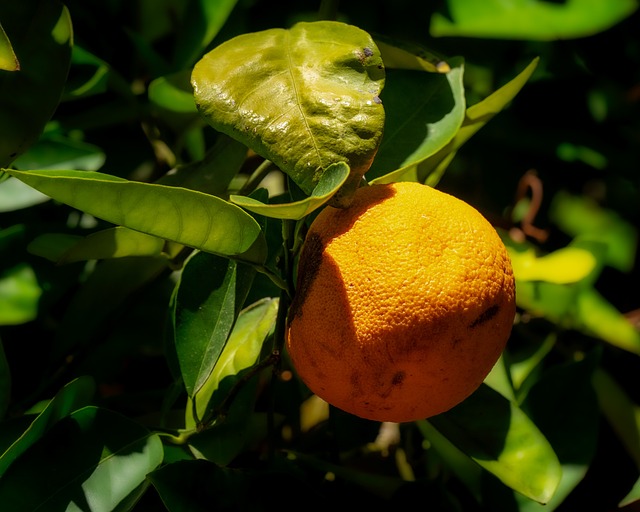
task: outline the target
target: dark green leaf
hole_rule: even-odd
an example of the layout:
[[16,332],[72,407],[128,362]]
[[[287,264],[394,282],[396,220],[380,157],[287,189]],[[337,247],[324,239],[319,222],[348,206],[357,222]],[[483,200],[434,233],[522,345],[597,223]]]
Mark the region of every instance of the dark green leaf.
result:
[[[264,299],[242,311],[239,316],[222,354],[208,379],[194,398],[195,406],[192,402],[187,403],[185,424],[187,428],[194,428],[197,424],[194,411],[198,418],[204,418],[210,411],[219,409],[234,388],[247,374],[258,361],[263,349],[264,342],[274,329],[278,307],[278,299]],[[229,408],[224,413],[224,421],[191,438],[190,445],[200,454],[209,460],[221,465],[228,465],[252,440],[252,432],[266,432],[266,416],[253,413],[256,399],[258,381],[254,378],[242,383],[242,387],[233,397]]]
[[197,112],[190,80],[191,70],[186,70],[167,76],[157,78],[150,83],[148,89],[149,100],[156,106],[174,112],[185,114],[196,114]]
[[38,137],[59,103],[67,76],[71,57],[72,37],[72,27],[69,12],[61,2],[54,0],[27,0],[20,2],[0,2],[0,19],[3,27],[13,46],[14,50],[19,57],[21,70],[14,72],[1,72],[0,77],[0,168],[8,166],[14,159],[25,151]]
[[108,86],[109,74],[112,72],[110,66],[104,61],[82,47],[75,45],[72,52],[71,64],[72,68],[78,71],[77,75],[71,72],[71,76],[65,87],[63,99],[66,100],[80,98],[105,92]]
[[460,147],[497,114],[505,108],[516,96],[532,75],[540,59],[536,58],[520,73],[516,77],[481,101],[467,108],[464,119],[460,128],[453,139],[444,147],[419,165],[417,170],[413,170],[418,181],[435,186]]
[[59,421],[46,434],[15,461],[0,481],[0,499],[5,506],[14,511],[41,510],[113,510],[145,481],[146,475],[157,467],[162,462],[163,452],[161,440],[136,423],[116,413],[93,407],[86,407]]
[[557,457],[546,438],[522,410],[486,385],[482,385],[476,392],[463,402],[446,413],[431,418],[429,422],[459,449],[508,486],[527,497],[541,503],[546,503],[553,497],[561,478],[561,468]]
[[192,397],[198,392],[210,375],[224,348],[233,325],[243,305],[256,272],[253,268],[228,259],[202,252],[197,252],[189,259],[184,268],[176,291],[174,303],[174,326],[175,346],[183,378],[188,395]]
[[266,249],[263,235],[257,222],[240,208],[217,197],[184,188],[130,181],[105,174],[87,171],[33,171],[27,172],[8,170],[7,172],[29,185],[62,202],[110,222],[161,238],[210,252],[259,263],[264,261]]
[[[96,387],[90,378],[80,378],[71,382],[61,389],[33,421],[25,432],[0,455],[0,476],[4,474],[13,462],[24,453],[43,436],[59,421],[78,409],[88,404],[92,398]],[[4,480],[0,478],[0,482]]]
[[70,138],[61,134],[46,134],[36,142],[23,154],[13,162],[13,167],[20,170],[37,169],[74,169],[95,171],[101,168],[104,163],[106,156],[97,146]]
[[548,40],[575,38],[589,36],[608,28],[624,19],[636,10],[639,4],[634,0],[619,0],[615,2],[603,2],[599,0],[573,0],[559,3],[542,0],[485,0],[481,2],[473,0],[448,0],[448,12],[451,18],[436,13],[431,20],[430,32],[434,36],[456,36],[517,39]]
[[558,457],[562,466],[562,476],[557,492],[545,506],[516,495],[516,499],[520,502],[520,512],[554,510],[582,480],[590,466],[598,442],[599,420],[599,411],[596,397],[592,384],[593,375],[599,359],[596,354],[591,354],[585,359],[562,366],[553,367],[541,375],[540,379],[534,384],[528,393],[522,407],[542,432],[550,443]]
[[465,102],[463,82],[464,65],[460,58],[450,60],[451,70],[444,74],[402,70],[388,71],[385,88],[382,98],[385,104],[386,116],[384,135],[378,152],[370,170],[367,174],[367,179],[382,182],[396,181],[396,177],[406,174],[408,168],[418,165],[448,144],[457,133],[465,117]]
[[379,145],[384,125],[384,111],[379,96],[384,80],[384,70],[378,49],[369,35],[358,28],[337,22],[296,23],[290,30],[274,29],[238,36],[222,44],[206,55],[195,66],[192,77],[197,106],[213,127],[239,140],[286,172],[306,194],[311,194],[326,169],[333,163],[346,162],[351,168],[351,177],[334,199],[339,202],[346,199],[359,184],[360,178],[369,167]]

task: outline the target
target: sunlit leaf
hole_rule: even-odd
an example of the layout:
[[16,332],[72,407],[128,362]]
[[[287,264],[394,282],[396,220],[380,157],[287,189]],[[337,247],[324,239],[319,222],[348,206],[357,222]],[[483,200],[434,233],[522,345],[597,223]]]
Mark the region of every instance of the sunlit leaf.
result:
[[543,281],[560,284],[566,284],[580,281],[588,276],[597,266],[597,260],[591,251],[577,247],[565,247],[545,255],[537,256],[533,247],[523,251],[509,250],[514,273],[517,279],[524,281]]
[[[192,401],[187,402],[185,423],[187,428],[194,427],[197,423],[194,412],[201,420],[213,411],[224,413],[224,420],[190,438],[190,447],[200,455],[220,465],[228,465],[247,446],[252,442],[255,433],[265,435],[267,428],[266,416],[254,413],[258,382],[256,375],[250,380],[240,383],[245,379],[263,352],[263,345],[268,336],[273,332],[278,308],[278,300],[265,298],[247,308],[241,312],[225,347],[212,373],[195,397],[195,405]],[[226,404],[223,411],[219,411],[228,398],[232,402]],[[233,391],[233,396],[229,395],[237,384],[243,386]]]
[[38,137],[57,106],[65,84],[71,56],[72,38],[72,26],[68,9],[58,0],[30,0],[19,2],[0,2],[0,19],[15,51],[19,56],[21,69],[16,72],[1,72],[0,77],[0,168],[8,166],[14,159],[25,151]]
[[175,294],[174,305],[174,327],[175,347],[187,393],[191,398],[198,392],[209,377],[224,348],[233,325],[242,308],[255,274],[255,269],[228,259],[202,252],[197,252],[189,259],[184,268]]
[[236,257],[261,264],[265,257],[265,242],[259,226],[255,220],[240,208],[217,197],[184,188],[130,181],[101,173],[78,171],[26,171],[7,170],[6,172],[55,199],[107,221],[155,236],[209,252]]
[[12,325],[21,324],[32,320],[36,318],[38,311],[38,303],[42,293],[42,289],[38,283],[37,278],[31,266],[26,263],[21,263],[1,273],[0,274],[0,325]]
[[84,377],[72,381],[64,387],[51,399],[43,410],[32,422],[25,432],[0,455],[0,476],[4,474],[13,462],[24,453],[60,420],[66,417],[74,411],[86,406],[92,398],[95,390],[95,385],[91,379]]
[[222,44],[204,56],[195,66],[192,77],[196,102],[203,115],[214,128],[239,140],[286,172],[305,193],[311,194],[326,169],[333,163],[345,162],[351,167],[351,177],[332,201],[344,201],[358,185],[362,175],[369,167],[378,147],[384,127],[384,110],[379,96],[384,80],[384,70],[379,51],[369,35],[358,28],[338,22],[297,23],[290,30],[274,29],[238,36]]
[[9,39],[0,23],[0,70],[12,71],[16,71],[20,69],[20,65]]
[[621,0],[614,2],[603,2],[599,0],[570,0],[558,3],[541,0],[486,0],[479,2],[472,0],[447,0],[448,16],[437,13],[431,19],[430,33],[435,37],[450,36],[543,40],[565,39],[589,36],[607,29],[626,18],[638,8],[636,0]]
[[592,353],[583,359],[560,366],[552,367],[544,372],[528,392],[522,407],[551,444],[562,466],[562,477],[557,491],[549,502],[544,505],[528,500],[518,495],[514,496],[520,505],[520,512],[530,512],[548,510],[554,510],[584,478],[595,455],[598,439],[600,417],[596,396],[591,383],[599,358],[597,353]]
[[482,385],[476,392],[463,402],[446,413],[431,418],[429,422],[458,448],[509,487],[529,498],[542,503],[548,502],[555,493],[561,478],[561,468],[557,457],[548,441],[536,426],[519,408],[486,385]]
[[436,153],[452,140],[460,128],[465,118],[465,101],[463,81],[464,65],[462,59],[456,58],[449,61],[451,69],[447,74],[427,73],[416,71],[399,70],[388,71],[385,89],[382,95],[386,111],[385,131],[379,150],[371,169],[366,175],[369,180],[378,177],[378,182],[391,182],[406,173],[408,169],[417,165]]
[[3,505],[12,510],[74,510],[112,511],[145,481],[146,475],[162,463],[163,451],[162,444],[157,435],[153,435],[140,425],[121,415],[102,409],[87,407],[75,412],[58,422],[38,441],[16,460],[0,480],[0,495]]
[[414,171],[417,180],[432,186],[436,185],[460,147],[497,114],[509,105],[530,78],[537,66],[539,58],[535,58],[526,68],[510,81],[481,101],[467,108],[464,119],[460,128],[451,141],[443,148],[423,162]]
[[0,212],[8,212],[29,207],[49,201],[50,197],[30,187],[19,180],[9,176],[7,180],[0,181]]
[[628,272],[634,267],[638,241],[638,233],[635,227],[612,210],[601,207],[588,197],[572,195],[563,191],[556,193],[549,207],[549,218],[561,229],[571,236],[578,237],[582,240],[600,242],[607,247],[604,263],[624,272]]
[[303,218],[323,205],[326,204],[345,182],[349,176],[350,171],[347,164],[340,162],[329,166],[323,174],[310,196],[304,199],[291,203],[279,204],[281,203],[267,204],[251,197],[234,195],[230,195],[230,201],[248,210],[261,215],[274,218],[298,220]]

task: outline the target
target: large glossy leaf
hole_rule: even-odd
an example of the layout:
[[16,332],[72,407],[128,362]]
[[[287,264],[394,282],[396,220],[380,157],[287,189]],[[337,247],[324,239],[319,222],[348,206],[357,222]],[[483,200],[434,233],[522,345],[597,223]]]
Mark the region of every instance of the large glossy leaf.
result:
[[385,89],[382,95],[386,111],[385,131],[378,153],[370,170],[367,174],[368,179],[378,178],[377,182],[387,182],[396,181],[396,177],[405,174],[407,169],[418,164],[437,152],[451,141],[458,131],[465,117],[466,106],[464,93],[463,78],[464,67],[462,59],[457,58],[449,61],[451,68],[448,73],[429,73],[407,70],[388,70]]
[[290,29],[274,29],[238,36],[222,44],[207,54],[196,64],[191,78],[198,108],[213,127],[241,141],[285,171],[305,193],[311,194],[326,168],[337,162],[346,162],[351,168],[351,177],[334,199],[337,203],[348,197],[370,165],[379,145],[384,125],[384,110],[379,96],[384,80],[384,70],[380,54],[372,38],[364,31],[344,23],[323,21],[297,24]]
[[15,325],[24,323],[32,320],[36,318],[38,311],[38,304],[42,291],[32,267],[26,263],[21,263],[0,274],[0,325]]
[[477,391],[466,400],[446,413],[433,417],[429,421],[437,430],[482,467],[493,474],[506,485],[529,498],[542,503],[548,502],[555,493],[561,478],[561,468],[557,457],[548,441],[536,426],[519,408],[486,385],[482,385]]
[[245,196],[231,195],[230,200],[234,203],[252,212],[269,217],[275,218],[297,220],[301,219],[308,215],[329,201],[332,197],[342,186],[349,177],[350,170],[347,164],[340,162],[329,166],[323,174],[310,196],[295,202],[282,204],[278,203],[266,204],[254,198]]
[[467,108],[464,119],[460,128],[451,141],[443,148],[423,162],[413,171],[417,180],[432,186],[436,185],[460,147],[497,114],[505,108],[516,96],[529,79],[537,66],[539,59],[536,58],[521,72],[517,76],[481,101]]
[[72,27],[69,12],[63,4],[56,0],[27,0],[20,2],[0,2],[0,19],[14,50],[19,57],[21,70],[13,72],[1,72],[0,77],[0,168],[7,166],[36,140],[57,106],[65,84],[71,58],[72,36]]
[[603,2],[599,0],[568,0],[564,2],[550,2],[546,0],[485,0],[481,2],[473,0],[447,0],[448,15],[436,14],[432,17],[430,31],[433,36],[460,36],[475,37],[544,40],[564,39],[589,36],[612,26],[627,17],[638,8],[637,0],[619,0],[615,2]]
[[262,263],[266,255],[264,238],[257,222],[240,208],[217,197],[184,188],[130,181],[102,173],[77,171],[33,171],[27,172],[8,170],[7,172],[29,185],[62,202],[110,222],[165,239],[210,252],[255,262]]
[[4,474],[13,462],[24,453],[60,420],[66,417],[74,411],[87,405],[92,398],[95,391],[95,386],[92,380],[88,378],[80,378],[71,382],[61,389],[32,422],[25,432],[0,455],[0,477]]
[[157,468],[162,461],[163,451],[161,440],[138,424],[116,413],[93,407],[85,407],[56,423],[45,436],[27,450],[9,469],[0,480],[0,501],[10,510],[71,510],[112,511],[143,483],[147,474]]
[[[199,419],[220,408],[231,392],[248,374],[264,352],[263,344],[274,328],[278,309],[278,300],[266,298],[256,303],[241,312],[226,345],[212,373],[195,397],[195,408],[191,402],[187,404],[185,424],[188,429],[197,425],[194,410]],[[254,407],[257,396],[258,379],[254,378],[247,382],[242,382],[238,392],[234,391],[231,403],[226,408],[223,421],[190,438],[190,446],[207,459],[221,465],[228,465],[252,440],[251,431],[266,431],[266,418],[262,415],[254,414]]]
[[243,306],[255,274],[255,269],[228,259],[202,252],[197,252],[189,259],[184,268],[174,297],[174,328],[175,346],[185,387],[189,396],[193,397],[200,389],[209,377],[224,348],[234,323]]

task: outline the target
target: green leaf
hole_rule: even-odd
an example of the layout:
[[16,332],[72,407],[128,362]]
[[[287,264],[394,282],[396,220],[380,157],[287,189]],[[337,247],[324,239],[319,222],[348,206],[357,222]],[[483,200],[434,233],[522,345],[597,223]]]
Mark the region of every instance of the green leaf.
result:
[[17,71],[20,69],[20,65],[9,39],[0,23],[0,70],[13,71]]
[[618,505],[618,507],[625,507],[634,503],[640,500],[640,477],[636,481],[629,493],[622,499]]
[[117,227],[103,230],[84,237],[62,234],[47,234],[39,236],[30,243],[28,247],[29,252],[46,258],[58,264],[64,264],[95,259],[120,258],[134,256],[159,256],[168,257],[172,256],[165,251],[165,240],[119,226]]
[[228,259],[202,252],[197,252],[188,261],[184,267],[174,298],[174,325],[175,347],[187,393],[191,398],[198,392],[209,377],[224,348],[233,325],[243,305],[255,275],[255,269]]
[[266,246],[263,235],[257,222],[240,208],[217,197],[184,188],[130,181],[105,174],[87,171],[25,171],[7,170],[6,172],[55,199],[110,222],[161,238],[206,251],[262,264],[266,255]]
[[535,58],[526,68],[510,81],[481,101],[467,108],[464,119],[460,128],[451,141],[444,147],[419,165],[416,171],[416,179],[431,186],[435,186],[444,173],[448,165],[460,147],[497,114],[501,111],[513,100],[529,79],[537,66],[539,58]]
[[638,242],[638,233],[635,227],[612,210],[603,208],[590,198],[572,195],[561,190],[553,197],[549,209],[549,218],[562,230],[571,236],[578,237],[583,241],[598,242],[606,246],[606,254],[603,260],[604,263],[623,272],[630,272],[634,266]]
[[563,284],[575,283],[588,277],[597,266],[597,259],[591,251],[578,247],[566,247],[542,256],[537,256],[533,247],[522,251],[509,250],[515,277],[523,281],[544,281],[552,283]]
[[157,435],[153,435],[138,424],[116,413],[93,407],[86,407],[61,420],[51,428],[47,434],[15,461],[0,481],[0,501],[11,510],[76,510],[109,511],[114,510],[145,481],[146,475],[158,467],[162,461],[163,453],[162,443]]
[[[46,202],[50,200],[48,196],[28,186],[17,179],[10,177],[4,181],[0,181],[0,212],[9,212],[29,207]],[[2,171],[0,171],[0,178],[2,175]]]
[[636,465],[640,470],[640,405],[634,401],[609,373],[599,367],[593,377],[593,385],[603,414],[632,458]]
[[24,323],[32,320],[37,317],[39,300],[42,294],[42,290],[39,284],[36,276],[31,266],[26,263],[21,263],[1,273],[0,274],[0,325],[15,325]]
[[150,83],[148,89],[149,100],[156,106],[169,111],[184,114],[197,114],[197,110],[193,94],[193,90],[190,83],[191,70],[185,70],[170,75],[157,78]]
[[332,200],[336,204],[345,203],[370,165],[379,145],[384,125],[384,111],[379,96],[384,80],[384,70],[379,51],[369,34],[355,27],[337,22],[296,23],[290,30],[274,29],[238,36],[222,44],[207,54],[196,64],[192,76],[196,102],[202,114],[214,128],[239,140],[288,174],[306,194],[311,194],[326,169],[333,163],[345,162],[351,167],[351,176]]
[[206,0],[189,0],[186,5],[186,9],[182,20],[183,28],[177,31],[178,37],[175,49],[174,61],[176,66],[180,68],[190,68],[196,60],[219,32],[236,5],[238,0],[218,0],[214,2]]
[[[51,429],[53,425],[73,412],[89,403],[95,393],[95,385],[91,379],[84,377],[75,380],[66,385],[53,397],[42,411],[33,421],[25,432],[0,455],[0,476],[4,475],[10,465],[24,453]],[[1,477],[0,481],[5,481]]]
[[76,140],[60,134],[44,135],[12,163],[13,167],[20,170],[37,169],[73,169],[94,171],[100,169],[105,161],[106,157],[103,151],[95,145]]
[[549,40],[585,37],[607,29],[631,15],[638,7],[636,0],[619,0],[615,2],[603,2],[599,0],[570,0],[560,3],[543,0],[486,0],[479,2],[472,0],[448,0],[448,16],[437,13],[431,18],[430,33],[435,37],[450,36],[542,40]]
[[440,56],[424,48],[408,42],[393,39],[380,35],[376,35],[374,39],[381,53],[384,64],[387,69],[402,69],[440,73],[446,73],[451,70],[451,66]]
[[27,0],[20,2],[0,2],[0,19],[17,55],[20,55],[20,71],[12,72],[1,72],[0,77],[0,168],[6,167],[38,138],[46,123],[51,117],[60,100],[67,76],[71,57],[72,37],[72,27],[69,12],[63,4],[56,0]]
[[[267,429],[266,417],[262,414],[254,414],[254,407],[257,396],[258,378],[250,373],[264,351],[263,346],[266,339],[273,333],[278,309],[278,299],[265,298],[250,306],[241,312],[226,345],[213,371],[193,400],[187,403],[185,423],[187,429],[197,426],[198,418],[203,419],[213,411],[224,413],[224,421],[216,423],[211,427],[189,439],[190,447],[201,457],[221,465],[228,465],[248,445],[252,442],[256,431],[264,435]],[[226,405],[224,411],[218,411],[233,391],[232,402]],[[243,382],[249,376],[254,377]]]
[[546,503],[553,497],[561,478],[560,463],[549,442],[522,410],[495,391],[483,384],[476,392],[463,402],[446,413],[431,418],[429,422],[458,448],[509,487],[535,501]]
[[463,81],[464,65],[462,59],[450,59],[451,70],[447,74],[427,73],[416,71],[387,71],[386,85],[382,96],[387,114],[384,135],[378,152],[370,170],[367,174],[367,179],[383,183],[396,181],[411,168],[419,164],[440,150],[452,140],[460,128],[465,117],[465,102]]
[[555,509],[583,479],[587,472],[595,455],[598,439],[600,416],[596,397],[592,384],[592,380],[599,358],[597,353],[590,353],[582,360],[552,367],[541,375],[540,379],[530,388],[522,407],[551,444],[562,466],[562,477],[557,491],[551,500],[545,505],[530,501],[521,496],[514,496],[520,504],[519,512],[529,512]]
[[349,177],[350,170],[347,164],[340,162],[329,166],[323,174],[316,186],[309,197],[295,202],[283,204],[266,204],[258,200],[251,197],[234,195],[230,195],[230,201],[252,212],[269,217],[283,219],[300,220],[328,202],[333,196],[342,186]]
[[70,77],[65,86],[63,100],[69,100],[86,97],[107,91],[109,79],[109,74],[112,73],[111,67],[104,61],[80,46],[74,45],[71,58],[71,67],[76,73],[72,72]]
[[8,409],[11,398],[11,394],[12,384],[10,368],[6,357],[1,338],[0,340],[0,420],[3,419]]

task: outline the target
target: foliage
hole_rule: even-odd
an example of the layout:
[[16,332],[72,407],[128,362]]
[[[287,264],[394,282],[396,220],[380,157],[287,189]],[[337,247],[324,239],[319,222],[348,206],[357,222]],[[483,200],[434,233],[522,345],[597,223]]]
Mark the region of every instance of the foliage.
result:
[[[637,282],[639,55],[637,2],[444,0],[439,3],[383,2],[374,10],[369,1],[271,2],[264,0],[113,0],[102,2],[31,0],[0,3],[0,293],[0,502],[15,510],[182,510],[294,508],[331,505],[347,493],[363,507],[425,503],[436,510],[608,510],[640,500],[640,397],[635,378],[640,367]],[[495,224],[510,252],[517,280],[518,314],[506,352],[479,390],[459,406],[437,417],[402,425],[378,424],[349,416],[313,398],[295,376],[282,344],[299,250],[310,219],[329,202],[344,202],[368,166],[369,182],[418,181],[446,190],[476,206]],[[243,125],[242,103],[264,113]],[[201,63],[225,61],[223,78]],[[213,103],[210,93],[226,79],[216,98],[228,98],[227,105]],[[245,61],[257,76],[239,74]]]

